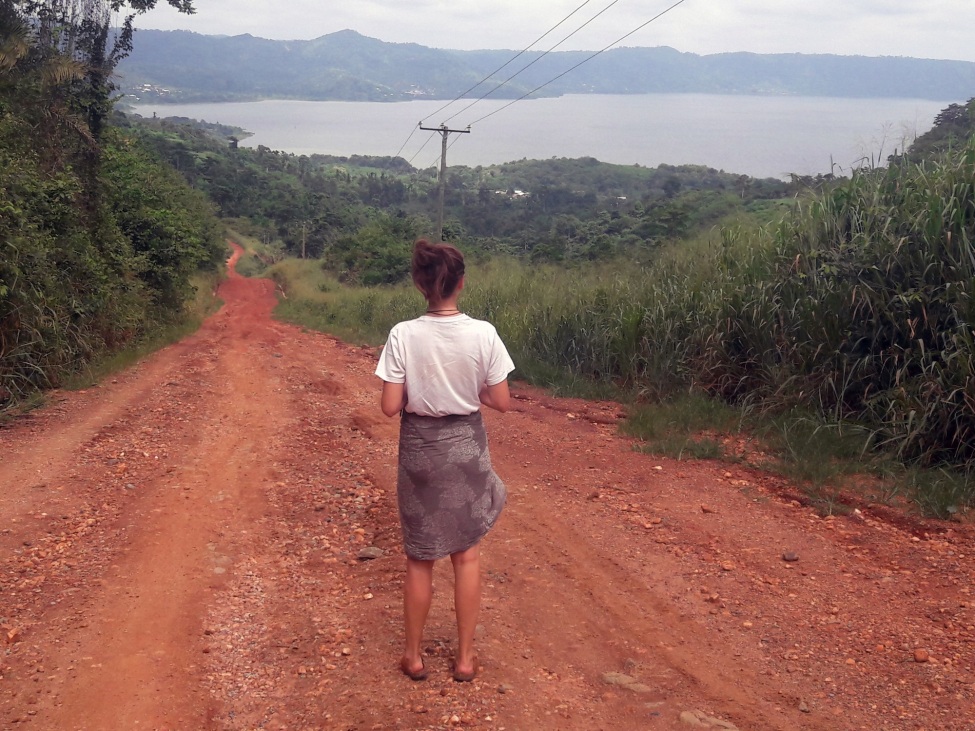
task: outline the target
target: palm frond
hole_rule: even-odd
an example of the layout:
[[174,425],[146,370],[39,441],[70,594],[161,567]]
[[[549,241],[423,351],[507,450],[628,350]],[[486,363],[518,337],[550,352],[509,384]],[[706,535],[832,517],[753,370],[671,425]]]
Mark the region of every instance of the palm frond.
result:
[[30,52],[30,32],[26,23],[21,18],[10,18],[5,25],[4,33],[0,40],[0,72],[5,72],[11,69]]
[[60,86],[84,79],[88,67],[82,62],[63,56],[50,58],[42,69],[42,80],[45,86]]

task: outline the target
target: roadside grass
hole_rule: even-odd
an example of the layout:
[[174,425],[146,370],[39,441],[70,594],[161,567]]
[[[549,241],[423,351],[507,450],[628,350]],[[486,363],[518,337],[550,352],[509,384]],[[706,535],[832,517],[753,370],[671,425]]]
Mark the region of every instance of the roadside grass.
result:
[[592,401],[609,401],[628,402],[632,397],[632,393],[614,384],[586,378],[553,366],[516,350],[511,350],[511,354],[518,367],[512,378],[545,389],[554,397],[577,398]]
[[417,292],[405,286],[385,288],[346,287],[334,276],[323,270],[320,262],[315,260],[285,259],[268,268],[264,275],[275,281],[279,294],[279,302],[274,314],[278,319],[306,328],[328,332],[346,341],[380,346],[394,323],[416,316],[423,311],[423,299]]
[[961,519],[975,501],[975,476],[970,472],[965,472],[943,468],[939,469],[924,469],[910,468],[900,478],[906,493],[910,495],[922,513],[946,520]]
[[880,470],[880,465],[890,461],[888,456],[873,451],[876,445],[875,434],[855,424],[829,422],[798,410],[787,413],[766,417],[754,422],[755,433],[778,459],[780,466],[777,470],[783,475],[815,489],[841,480],[847,476],[864,472],[874,474]]
[[43,406],[48,402],[48,392],[44,391],[36,391],[30,393],[23,397],[8,405],[4,405],[0,412],[0,427],[13,421],[27,413]]
[[111,375],[125,370],[150,354],[195,333],[207,317],[217,311],[223,303],[216,295],[216,288],[224,274],[220,272],[212,274],[197,274],[190,279],[195,291],[195,296],[186,306],[185,316],[177,322],[163,324],[144,337],[135,340],[121,350],[94,359],[82,370],[67,378],[61,386],[67,390],[77,390],[90,387]]
[[638,451],[655,456],[663,456],[675,459],[714,459],[731,461],[732,457],[726,452],[717,435],[736,433],[741,431],[741,415],[736,409],[699,393],[692,393],[667,401],[654,404],[634,404],[628,408],[627,419],[621,423],[621,432],[642,441]]
[[[856,424],[826,422],[799,411],[771,416],[752,413],[748,408],[730,406],[698,392],[660,403],[630,403],[619,431],[640,441],[637,452],[679,460],[711,459],[729,463],[742,463],[786,477],[802,491],[821,515],[838,515],[850,513],[849,498],[908,509],[913,505],[921,514],[945,520],[961,520],[975,500],[975,475],[958,470],[905,465],[890,454],[876,448],[876,434]],[[728,452],[722,442],[736,435],[754,439],[761,459],[754,460]]]

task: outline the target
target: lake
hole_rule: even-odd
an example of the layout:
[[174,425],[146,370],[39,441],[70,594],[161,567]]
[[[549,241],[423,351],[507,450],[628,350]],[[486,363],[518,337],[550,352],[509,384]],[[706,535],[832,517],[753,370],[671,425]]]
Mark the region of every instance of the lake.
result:
[[[487,165],[522,159],[594,157],[604,162],[650,166],[662,164],[701,164],[733,173],[782,178],[794,174],[845,173],[864,160],[883,162],[887,156],[930,128],[936,115],[949,102],[913,99],[862,99],[811,97],[687,94],[651,94],[643,95],[578,95],[522,101],[502,109],[509,101],[482,101],[447,124],[457,130],[474,121],[471,134],[450,135],[449,165]],[[403,146],[402,156],[418,168],[439,164],[440,134],[413,130],[419,121],[434,127],[471,102],[459,102],[438,115],[446,101],[413,101],[394,103],[271,100],[241,103],[135,105],[136,111],[144,116],[181,116],[239,126],[255,134],[241,143],[251,148],[260,145],[297,154],[365,155],[392,156]]]

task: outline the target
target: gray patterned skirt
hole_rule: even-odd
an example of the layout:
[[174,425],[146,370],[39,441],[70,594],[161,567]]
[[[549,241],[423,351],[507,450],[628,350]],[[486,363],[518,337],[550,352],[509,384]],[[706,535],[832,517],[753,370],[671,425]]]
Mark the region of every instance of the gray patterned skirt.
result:
[[474,547],[492,527],[503,509],[506,497],[505,487],[492,468],[485,430],[480,412],[469,415],[455,415],[443,417],[427,417],[404,413],[401,419],[397,487],[399,511],[406,555],[414,560],[435,560]]

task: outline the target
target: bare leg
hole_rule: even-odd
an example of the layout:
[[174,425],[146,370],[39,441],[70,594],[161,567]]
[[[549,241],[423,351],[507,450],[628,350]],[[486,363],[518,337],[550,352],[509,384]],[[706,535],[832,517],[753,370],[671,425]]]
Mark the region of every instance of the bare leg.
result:
[[407,568],[404,589],[404,607],[406,644],[402,662],[412,672],[419,671],[423,665],[421,646],[423,631],[432,600],[433,592],[433,561],[421,561],[407,558]]
[[455,668],[457,672],[466,674],[473,671],[475,658],[474,645],[474,638],[479,612],[481,589],[479,554],[479,546],[476,545],[468,550],[451,555],[455,578],[455,609],[459,639],[457,656],[455,660]]

